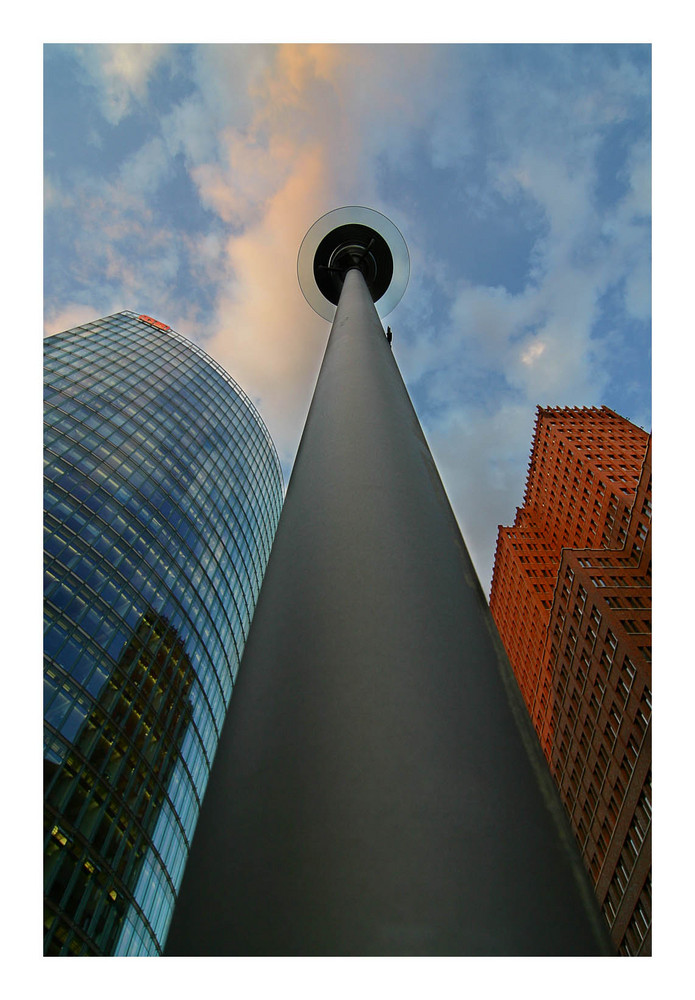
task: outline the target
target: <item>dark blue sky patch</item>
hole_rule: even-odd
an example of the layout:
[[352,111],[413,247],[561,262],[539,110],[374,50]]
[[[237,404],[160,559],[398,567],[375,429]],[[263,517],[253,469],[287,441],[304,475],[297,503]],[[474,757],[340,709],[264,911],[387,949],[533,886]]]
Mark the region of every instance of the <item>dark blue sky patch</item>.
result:
[[602,402],[629,419],[649,420],[651,405],[651,322],[638,320],[628,314],[625,307],[625,281],[621,280],[606,290],[598,302],[598,317],[591,332],[597,366],[608,375]]
[[149,97],[154,115],[161,117],[171,112],[176,106],[192,96],[196,89],[192,78],[194,45],[183,45],[174,47],[172,58],[163,60],[156,65],[149,83]]
[[169,171],[161,181],[151,203],[155,219],[168,226],[191,234],[209,232],[218,228],[219,223],[216,215],[201,204],[197,190],[186,167],[184,155],[180,152],[168,161]]
[[643,426],[645,430],[651,430],[651,324],[633,320],[622,323],[615,344],[615,357],[613,363],[607,369],[609,377],[603,396],[602,401],[617,412]]
[[604,335],[606,331],[622,325],[624,321],[624,305],[625,281],[622,279],[616,283],[609,285],[602,295],[597,299],[597,313],[598,317],[591,331],[591,338],[596,339]]
[[63,184],[72,183],[81,175],[97,175],[106,180],[113,179],[127,160],[140,149],[148,138],[159,133],[158,115],[148,108],[132,103],[128,114],[114,125],[103,116],[95,86],[90,82],[68,46],[45,46],[44,128],[44,147],[47,176],[55,182]]
[[596,179],[594,191],[597,206],[600,210],[610,208],[629,192],[629,178],[627,168],[629,153],[635,141],[642,139],[649,141],[649,134],[643,123],[628,119],[605,130],[595,158]]
[[212,320],[215,314],[218,291],[217,285],[201,280],[196,261],[192,260],[189,252],[182,249],[175,281],[175,293],[177,298],[186,301],[189,312],[192,308],[196,314],[196,320],[203,328]]
[[433,369],[408,386],[416,410],[423,418],[434,422],[445,417],[452,410],[474,410],[481,414],[492,415],[503,403],[518,401],[521,397],[519,391],[510,385],[503,373],[498,370],[465,362],[452,367]]
[[74,176],[76,168],[87,172],[103,170],[103,156],[99,147],[94,141],[102,125],[102,119],[96,104],[94,88],[88,84],[85,74],[76,59],[72,47],[60,45],[45,45],[44,50],[44,149],[46,168],[50,175],[57,178]]
[[418,230],[428,235],[426,252],[450,261],[459,279],[491,287],[502,286],[511,294],[522,292],[529,280],[532,253],[537,239],[547,231],[547,224],[539,206],[519,189],[510,200],[486,186],[485,163],[478,155],[467,160],[462,167],[433,167],[423,143],[413,150],[412,161],[407,170],[402,170],[382,158],[380,166],[380,188],[390,201],[401,206],[416,222]]

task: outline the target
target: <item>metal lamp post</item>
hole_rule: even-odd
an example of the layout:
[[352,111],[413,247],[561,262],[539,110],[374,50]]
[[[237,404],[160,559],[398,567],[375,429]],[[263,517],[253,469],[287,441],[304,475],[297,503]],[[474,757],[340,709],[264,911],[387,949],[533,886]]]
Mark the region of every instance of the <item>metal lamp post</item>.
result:
[[608,934],[475,572],[375,308],[392,309],[408,281],[408,253],[400,234],[385,217],[365,209],[341,209],[320,219],[306,236],[299,257],[300,282],[308,300],[333,324],[172,922],[165,955],[611,955]]

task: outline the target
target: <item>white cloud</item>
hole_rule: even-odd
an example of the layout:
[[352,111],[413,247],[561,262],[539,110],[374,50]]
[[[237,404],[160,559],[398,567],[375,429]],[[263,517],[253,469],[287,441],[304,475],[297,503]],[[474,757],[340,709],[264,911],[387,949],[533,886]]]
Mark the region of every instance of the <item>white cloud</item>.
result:
[[521,359],[522,363],[528,366],[532,365],[542,356],[546,349],[546,344],[540,340],[534,340],[521,354]]
[[155,193],[161,182],[170,172],[171,164],[165,144],[159,136],[154,136],[143,144],[140,148],[123,163],[119,172],[119,184],[123,192],[139,202],[147,204],[151,196]]
[[491,415],[474,409],[452,412],[446,425],[425,426],[426,437],[486,595],[489,591],[498,525],[512,523],[516,505],[521,504],[528,465],[528,457],[536,408],[529,404],[504,404]]
[[148,81],[153,69],[167,53],[168,46],[155,44],[107,44],[78,46],[76,52],[99,86],[101,109],[104,116],[111,124],[117,124],[129,113],[134,103],[145,99]]
[[45,318],[44,335],[49,336],[84,324],[99,318],[104,314],[90,306],[77,303],[68,303],[58,311],[50,310]]
[[[384,51],[384,61],[374,61],[372,47],[326,46],[235,49],[233,58],[223,49],[198,50],[195,73],[206,89],[192,98],[199,121],[216,124],[215,141],[184,131],[190,112],[172,113],[164,126],[169,149],[184,151],[202,202],[230,228],[223,259],[209,259],[218,289],[215,322],[197,336],[258,403],[281,454],[287,459],[294,455],[328,332],[327,324],[314,315],[300,293],[296,275],[296,256],[304,235],[315,219],[333,208],[356,201],[378,208],[376,181],[379,155],[395,157],[404,153],[413,121],[422,121],[437,98],[420,99],[420,73],[431,71],[433,52],[417,47]],[[242,75],[233,67],[238,50],[245,69]]]

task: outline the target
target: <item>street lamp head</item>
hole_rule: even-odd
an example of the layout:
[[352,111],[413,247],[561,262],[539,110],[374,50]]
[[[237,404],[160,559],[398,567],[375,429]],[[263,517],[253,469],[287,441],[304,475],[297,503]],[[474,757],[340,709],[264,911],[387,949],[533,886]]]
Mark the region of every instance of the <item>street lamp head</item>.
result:
[[382,214],[370,209],[352,206],[334,210],[319,218],[308,231],[300,247],[298,258],[298,278],[301,289],[310,306],[325,319],[332,321],[346,272],[355,266],[361,270],[380,316],[385,316],[398,304],[405,290],[409,276],[409,257],[406,244],[401,234],[394,224]]

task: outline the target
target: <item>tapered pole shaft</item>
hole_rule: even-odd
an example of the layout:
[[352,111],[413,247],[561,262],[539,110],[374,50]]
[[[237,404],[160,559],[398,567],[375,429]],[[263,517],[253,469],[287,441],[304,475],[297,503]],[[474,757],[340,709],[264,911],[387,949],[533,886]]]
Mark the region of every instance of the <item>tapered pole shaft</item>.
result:
[[198,826],[165,952],[172,955],[474,955],[609,954],[605,927],[457,524],[360,270],[347,273]]

